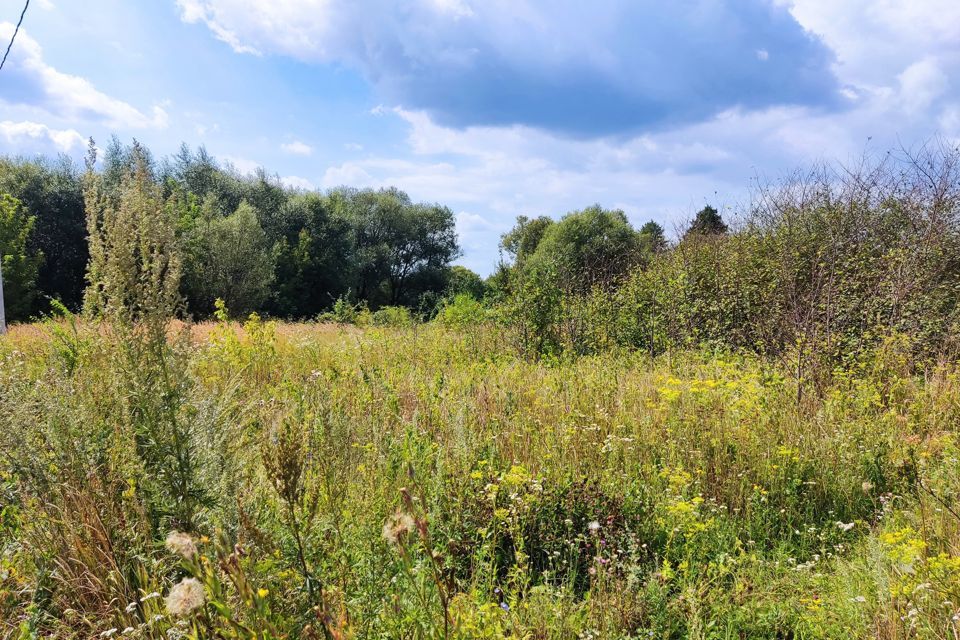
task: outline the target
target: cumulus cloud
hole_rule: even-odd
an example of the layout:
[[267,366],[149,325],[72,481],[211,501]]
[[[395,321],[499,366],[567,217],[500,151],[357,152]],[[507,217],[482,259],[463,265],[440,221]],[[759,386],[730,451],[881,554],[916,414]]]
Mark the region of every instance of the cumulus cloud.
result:
[[[40,108],[54,116],[70,120],[95,121],[115,129],[165,128],[168,123],[168,114],[161,104],[154,106],[148,115],[126,102],[109,96],[98,90],[87,79],[59,71],[44,61],[40,45],[21,28],[4,70],[3,92],[0,96],[0,101],[12,105],[25,105]],[[15,27],[12,23],[4,22],[0,24],[0,41],[8,41]]]
[[912,114],[926,111],[935,101],[945,93],[949,86],[948,78],[934,58],[929,57],[912,64],[903,71],[898,77],[900,84],[900,93],[905,109]]
[[291,141],[293,142],[281,144],[281,150],[287,153],[296,155],[309,156],[313,151],[312,147],[298,140]]
[[250,175],[255,174],[262,165],[256,161],[247,158],[231,155],[225,155],[221,157],[229,167],[231,167],[241,174],[244,175]]
[[956,60],[960,37],[960,4],[954,0],[914,0],[907,2],[890,0],[790,0],[789,10],[805,28],[817,34],[834,53],[836,71],[844,79],[866,84],[884,84],[891,72],[898,73],[917,60],[932,53]]
[[77,131],[73,129],[53,129],[44,124],[28,121],[16,122],[5,120],[0,123],[0,138],[4,139],[9,146],[14,147],[20,146],[26,143],[49,143],[58,151],[68,153],[76,149],[82,149],[86,144],[86,139]]
[[597,6],[574,0],[539,2],[525,0],[414,0],[406,4],[383,0],[355,4],[344,0],[287,0],[265,3],[254,0],[177,0],[183,21],[204,24],[219,38],[239,52],[278,53],[307,61],[339,63],[362,72],[388,102],[428,113],[436,122],[451,126],[520,124],[577,135],[605,134],[657,129],[705,119],[730,108],[760,109],[779,104],[834,106],[838,95],[830,50],[801,26],[782,2],[754,0],[684,3],[626,0],[608,0]]
[[290,188],[305,190],[313,190],[317,188],[309,179],[297,176],[284,176],[280,178],[281,183]]

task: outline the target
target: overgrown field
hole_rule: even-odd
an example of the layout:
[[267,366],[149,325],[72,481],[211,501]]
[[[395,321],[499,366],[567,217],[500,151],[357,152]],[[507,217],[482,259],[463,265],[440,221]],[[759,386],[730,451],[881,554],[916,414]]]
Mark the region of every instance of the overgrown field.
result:
[[163,347],[148,337],[64,322],[18,327],[0,342],[0,637],[258,638],[954,638],[960,630],[960,473],[957,436],[960,396],[957,367],[942,364],[920,379],[895,339],[833,376],[830,389],[802,395],[778,363],[730,353],[615,354],[536,362],[512,351],[495,328],[451,330],[432,325],[360,330],[332,325],[275,325],[254,320],[242,328],[227,323],[177,328]]

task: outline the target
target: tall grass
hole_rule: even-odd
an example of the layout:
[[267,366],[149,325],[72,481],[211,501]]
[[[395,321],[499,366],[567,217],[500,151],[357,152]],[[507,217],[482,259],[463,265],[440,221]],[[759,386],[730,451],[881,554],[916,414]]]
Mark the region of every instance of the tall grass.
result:
[[277,325],[254,318],[243,327],[223,322],[171,330],[163,347],[77,322],[15,328],[0,344],[0,637],[278,638],[954,638],[960,631],[960,522],[957,430],[960,408],[958,369],[948,363],[918,373],[903,342],[891,338],[835,373],[822,393],[799,396],[789,366],[736,352],[688,350],[653,356],[632,352],[532,361],[517,354],[496,328],[423,325],[358,329],[326,325]]

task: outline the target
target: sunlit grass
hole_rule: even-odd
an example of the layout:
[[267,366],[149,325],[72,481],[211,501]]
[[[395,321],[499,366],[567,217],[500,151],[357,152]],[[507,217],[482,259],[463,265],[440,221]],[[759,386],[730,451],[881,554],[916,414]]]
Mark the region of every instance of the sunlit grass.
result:
[[[960,388],[955,367],[945,365],[919,377],[902,368],[894,340],[797,406],[796,382],[775,363],[743,354],[687,351],[652,357],[629,352],[537,362],[516,354],[497,329],[420,325],[403,329],[253,322],[172,326],[165,361],[114,343],[109,331],[72,323],[15,326],[0,342],[0,418],[3,422],[0,618],[4,634],[74,636],[168,637],[169,628],[192,637],[524,637],[528,638],[817,637],[953,637],[960,598],[960,520],[953,505],[960,483],[955,432],[960,416]],[[172,617],[162,600],[177,583],[195,579],[205,588],[203,605],[182,597]],[[200,552],[181,559],[163,547],[171,529],[189,533]],[[167,389],[170,402],[143,397],[144,389]]]

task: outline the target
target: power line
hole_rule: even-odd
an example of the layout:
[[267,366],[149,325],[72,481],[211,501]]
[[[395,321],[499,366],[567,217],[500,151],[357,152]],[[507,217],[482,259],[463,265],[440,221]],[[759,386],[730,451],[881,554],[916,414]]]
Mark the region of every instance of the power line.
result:
[[2,70],[4,64],[9,54],[17,34],[22,23],[29,4],[30,0],[26,0],[24,7],[7,48],[2,60],[0,63],[0,70]]

